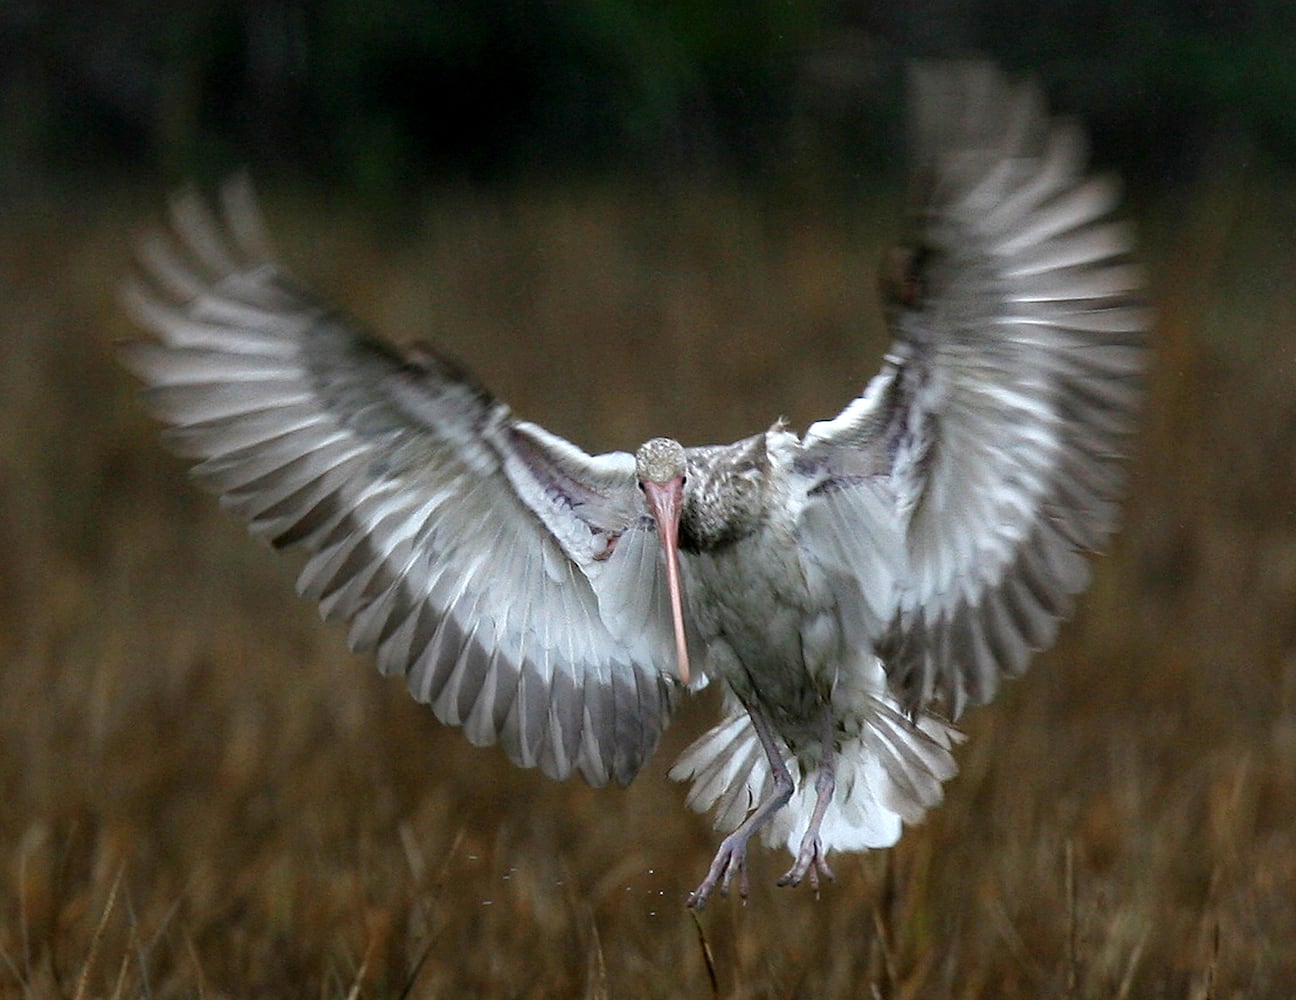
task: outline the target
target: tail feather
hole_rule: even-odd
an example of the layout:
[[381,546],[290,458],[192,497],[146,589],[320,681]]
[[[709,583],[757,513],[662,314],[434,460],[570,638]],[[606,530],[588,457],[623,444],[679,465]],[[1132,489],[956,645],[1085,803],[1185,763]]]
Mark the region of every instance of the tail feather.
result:
[[951,741],[962,738],[960,733],[934,716],[924,714],[916,723],[885,702],[878,702],[862,734],[868,750],[878,758],[888,779],[880,788],[880,801],[910,825],[919,822],[927,811],[943,799],[943,784],[957,772],[957,766],[950,752]]
[[[836,790],[820,829],[826,850],[851,851],[890,847],[899,839],[903,825],[916,823],[943,798],[943,783],[958,771],[950,749],[963,738],[957,729],[931,714],[911,721],[889,697],[875,698],[859,733],[844,740],[836,755]],[[686,803],[697,812],[715,809],[717,829],[729,831],[737,827],[755,805],[773,792],[769,765],[747,713],[735,700],[728,704],[725,719],[688,747],[669,772],[672,779],[693,782]],[[797,783],[792,798],[764,829],[761,837],[767,845],[786,844],[790,853],[797,854],[816,800],[817,753],[801,758],[789,757],[786,761]]]
[[727,831],[735,829],[755,805],[772,792],[773,785],[767,760],[746,712],[735,701],[722,721],[685,749],[669,773],[672,779],[680,781],[692,780],[693,784],[686,800],[688,806],[698,812],[716,811],[716,828]]

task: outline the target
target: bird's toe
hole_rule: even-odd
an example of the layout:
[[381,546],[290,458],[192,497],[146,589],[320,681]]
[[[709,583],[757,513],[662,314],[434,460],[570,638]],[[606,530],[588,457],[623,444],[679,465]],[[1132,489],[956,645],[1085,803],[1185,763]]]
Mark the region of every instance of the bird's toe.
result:
[[777,885],[797,887],[808,877],[812,888],[818,892],[821,877],[828,881],[835,881],[835,875],[826,861],[826,852],[817,837],[804,842],[793,864],[785,874],[778,879]]
[[687,907],[701,911],[717,888],[722,896],[727,896],[735,875],[737,876],[739,897],[746,903],[749,893],[749,885],[746,868],[746,840],[730,836],[721,843],[706,877],[700,885],[691,893],[687,902]]

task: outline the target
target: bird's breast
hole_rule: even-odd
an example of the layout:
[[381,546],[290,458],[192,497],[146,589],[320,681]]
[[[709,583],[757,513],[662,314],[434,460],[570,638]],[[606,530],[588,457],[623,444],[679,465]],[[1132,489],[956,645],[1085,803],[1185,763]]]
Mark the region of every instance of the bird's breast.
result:
[[696,555],[718,554],[752,538],[764,525],[764,512],[739,508],[732,503],[709,502],[708,498],[691,492],[685,499],[679,527],[679,546],[682,551]]
[[776,716],[806,714],[816,719],[820,695],[828,697],[815,668],[815,656],[807,656],[805,633],[811,623],[823,618],[809,591],[792,532],[777,523],[767,524],[733,545],[685,556],[683,564],[685,598],[694,626],[707,646],[710,669],[717,673],[744,699],[756,698]]

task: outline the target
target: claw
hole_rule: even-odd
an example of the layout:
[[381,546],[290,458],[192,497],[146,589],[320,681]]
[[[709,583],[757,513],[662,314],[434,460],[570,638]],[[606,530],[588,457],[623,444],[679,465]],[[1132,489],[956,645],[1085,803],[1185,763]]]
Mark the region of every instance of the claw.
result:
[[817,894],[821,877],[827,881],[835,881],[835,875],[826,861],[826,853],[818,836],[812,836],[808,833],[802,843],[801,848],[793,865],[776,883],[780,886],[798,886],[808,875],[811,886]]
[[746,866],[747,837],[734,833],[722,841],[706,877],[696,890],[691,893],[687,902],[688,907],[698,911],[703,909],[713,892],[718,888],[722,896],[727,896],[735,874],[738,875],[738,894],[745,904],[749,894],[749,885]]

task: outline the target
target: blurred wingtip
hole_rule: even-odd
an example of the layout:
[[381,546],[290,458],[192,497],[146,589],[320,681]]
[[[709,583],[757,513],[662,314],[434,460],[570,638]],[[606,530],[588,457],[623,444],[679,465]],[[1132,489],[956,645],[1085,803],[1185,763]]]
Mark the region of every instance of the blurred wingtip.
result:
[[907,65],[909,150],[919,188],[914,192],[916,201],[922,204],[941,174],[966,168],[975,172],[979,161],[1014,156],[1036,156],[1049,143],[1052,127],[1044,94],[1037,80],[1029,76],[1012,77],[990,59],[977,56],[959,59],[925,59],[912,61]]
[[220,189],[220,198],[226,223],[238,247],[253,260],[265,261],[274,259],[276,255],[260,209],[250,172],[243,168],[225,180]]

